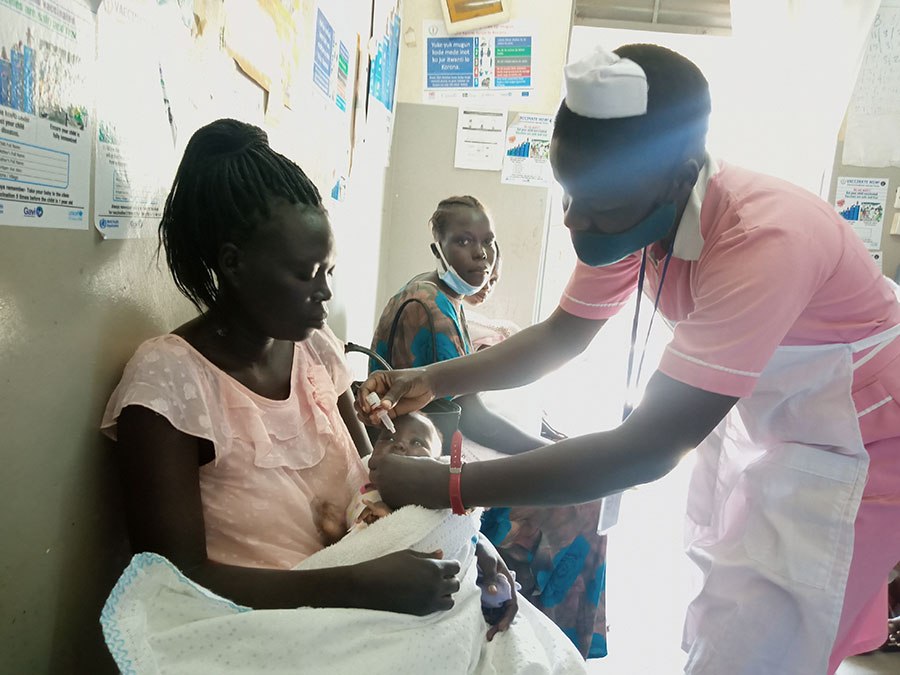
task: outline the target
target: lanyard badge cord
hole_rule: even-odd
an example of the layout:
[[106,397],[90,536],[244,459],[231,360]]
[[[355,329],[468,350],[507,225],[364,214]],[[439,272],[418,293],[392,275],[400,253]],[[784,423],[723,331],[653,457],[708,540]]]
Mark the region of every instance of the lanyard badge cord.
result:
[[[636,305],[632,328],[626,379],[626,398],[623,408],[622,419],[623,423],[634,409],[634,404],[650,334],[652,330],[652,325],[658,309],[662,289],[672,254],[672,247],[667,253],[654,302],[653,311],[648,327],[636,373],[634,371],[634,358],[637,339],[641,301],[645,276],[648,249],[644,248],[638,282]],[[610,529],[617,521],[622,492],[609,495],[603,499],[598,528],[600,534]]]
[[667,253],[654,302],[653,310],[648,327],[636,373],[633,368],[639,321],[641,301],[645,275],[647,256],[647,249],[644,247],[638,282],[636,305],[632,328],[628,360],[626,380],[626,399],[623,407],[622,422],[626,420],[633,410],[649,339],[652,329],[653,322],[657,313],[662,290],[668,268],[672,255],[672,246]]

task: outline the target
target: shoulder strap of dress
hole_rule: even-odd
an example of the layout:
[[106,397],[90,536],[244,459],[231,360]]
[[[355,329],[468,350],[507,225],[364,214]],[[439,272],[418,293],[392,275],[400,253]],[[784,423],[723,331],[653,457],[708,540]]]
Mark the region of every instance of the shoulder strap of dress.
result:
[[[463,305],[464,303],[460,302],[457,314],[458,333],[464,349],[471,353],[473,352],[473,346],[468,331],[467,321]],[[435,287],[440,295],[446,295],[435,282],[428,280],[423,280],[416,283],[424,283]],[[435,350],[435,359],[437,354]]]
[[460,303],[459,314],[460,321],[459,321],[462,332],[462,336],[464,347],[468,352],[469,354],[474,353],[474,348],[471,339],[469,335],[467,317],[463,305],[465,303]]
[[436,338],[433,318],[429,308],[425,302],[418,298],[409,298],[400,305],[396,312],[392,322],[386,346],[386,359],[389,365],[393,366],[393,346],[397,327],[403,311],[409,304],[414,303],[420,304],[425,312],[431,336],[433,359],[437,360]]

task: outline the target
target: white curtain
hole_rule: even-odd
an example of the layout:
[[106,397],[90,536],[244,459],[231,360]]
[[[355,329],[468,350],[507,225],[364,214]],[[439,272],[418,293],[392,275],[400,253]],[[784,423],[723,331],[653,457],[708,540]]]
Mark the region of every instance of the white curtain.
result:
[[569,60],[578,58],[599,43],[609,49],[631,42],[653,42],[673,49],[694,61],[709,79],[713,105],[708,147],[717,157],[765,173],[782,177],[825,197],[838,134],[854,85],[868,35],[880,0],[731,0],[733,34],[727,37],[582,27],[574,28]]
[[785,178],[826,197],[837,136],[855,83],[866,41],[880,0],[731,0],[733,30],[727,63],[731,81],[725,85],[729,95],[716,99],[716,140],[720,143],[722,156],[742,165]]

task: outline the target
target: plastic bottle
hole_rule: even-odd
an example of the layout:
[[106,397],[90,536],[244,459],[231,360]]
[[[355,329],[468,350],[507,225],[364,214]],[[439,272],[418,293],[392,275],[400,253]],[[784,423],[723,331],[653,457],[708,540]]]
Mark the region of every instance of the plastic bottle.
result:
[[[383,424],[391,433],[395,433],[396,429],[386,410],[382,408],[375,412]],[[378,396],[375,392],[370,392],[365,399],[367,403],[374,408],[380,404],[380,400]]]

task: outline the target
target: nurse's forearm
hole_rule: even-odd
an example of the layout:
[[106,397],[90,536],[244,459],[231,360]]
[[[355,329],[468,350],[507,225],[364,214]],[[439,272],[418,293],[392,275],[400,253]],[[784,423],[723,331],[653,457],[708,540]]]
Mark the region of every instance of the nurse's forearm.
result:
[[441,397],[512,388],[533,382],[566,361],[559,354],[545,354],[542,346],[547,332],[542,323],[528,328],[498,344],[465,357],[429,365],[425,369],[437,397]]
[[518,387],[533,382],[563,365],[584,350],[605,322],[581,319],[557,309],[548,319],[523,330],[498,344],[465,357],[427,366],[426,371],[436,396],[441,397]]
[[462,499],[466,506],[554,506],[589,502],[636,485],[654,481],[671,471],[689,448],[641,449],[626,446],[620,432],[616,430],[583,436],[508,458],[466,464],[461,475]]
[[461,479],[463,503],[469,506],[561,505],[590,501],[624,489],[658,479],[673,469],[684,454],[698,445],[726,415],[739,399],[702,390],[683,384],[657,372],[650,379],[642,402],[622,425],[615,429],[572,439],[509,458],[465,465]]

